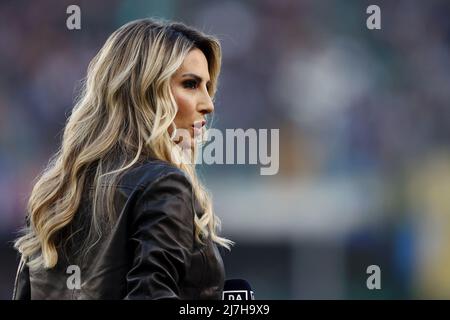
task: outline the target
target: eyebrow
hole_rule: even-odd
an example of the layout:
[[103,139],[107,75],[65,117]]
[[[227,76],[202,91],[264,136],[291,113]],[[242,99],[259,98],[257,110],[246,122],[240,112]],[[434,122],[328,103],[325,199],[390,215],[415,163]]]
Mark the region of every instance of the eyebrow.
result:
[[[192,77],[196,79],[196,81],[202,82],[204,80],[201,77],[195,74],[191,73],[186,73],[182,75],[182,77],[186,77],[188,76]],[[209,84],[212,82],[209,80],[208,79],[207,84]]]

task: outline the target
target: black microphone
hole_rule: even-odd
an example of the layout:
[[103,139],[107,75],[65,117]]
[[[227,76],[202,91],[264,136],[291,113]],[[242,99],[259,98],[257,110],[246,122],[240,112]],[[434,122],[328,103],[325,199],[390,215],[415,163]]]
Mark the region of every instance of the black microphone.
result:
[[250,285],[246,280],[240,279],[230,279],[225,281],[224,288],[222,296],[222,300],[255,300],[253,291]]

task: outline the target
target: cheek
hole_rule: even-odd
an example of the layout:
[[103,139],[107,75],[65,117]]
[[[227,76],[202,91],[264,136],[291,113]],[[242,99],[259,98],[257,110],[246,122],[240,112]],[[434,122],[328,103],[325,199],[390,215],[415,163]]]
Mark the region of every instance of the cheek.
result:
[[193,97],[189,96],[188,94],[182,93],[176,93],[175,95],[175,99],[177,103],[178,107],[178,111],[175,120],[175,122],[177,126],[182,126],[187,124],[185,122],[189,121],[190,122],[193,117],[193,115],[195,111],[195,105]]

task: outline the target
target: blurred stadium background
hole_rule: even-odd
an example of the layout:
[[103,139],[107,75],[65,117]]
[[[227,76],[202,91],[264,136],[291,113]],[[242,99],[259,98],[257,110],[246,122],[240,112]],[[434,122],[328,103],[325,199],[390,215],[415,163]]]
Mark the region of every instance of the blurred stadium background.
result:
[[[215,207],[223,223],[222,234],[238,242],[231,252],[223,251],[227,278],[246,278],[254,288],[256,299],[411,299],[450,299],[450,1],[312,1],[276,0],[248,1],[123,1],[3,1],[0,9],[0,298],[10,300],[18,257],[10,245],[24,219],[26,202],[34,180],[56,150],[80,80],[84,77],[88,63],[112,31],[130,20],[145,17],[159,17],[183,21],[220,38],[223,46],[223,65],[215,115],[215,128],[280,128],[280,172],[274,176],[259,176],[259,165],[218,165],[198,168],[215,199]],[[66,7],[75,3],[81,7],[81,30],[71,31],[66,28]],[[366,29],[366,8],[371,4],[380,5],[382,30]],[[368,290],[366,268],[373,263],[381,268],[381,290]]]

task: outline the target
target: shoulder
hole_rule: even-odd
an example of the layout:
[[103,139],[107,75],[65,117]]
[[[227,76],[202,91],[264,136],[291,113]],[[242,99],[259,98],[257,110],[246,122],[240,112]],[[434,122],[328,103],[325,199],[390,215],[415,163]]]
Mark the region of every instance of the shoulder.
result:
[[186,173],[174,165],[162,160],[154,159],[149,159],[149,160],[134,166],[125,173],[120,180],[119,187],[137,190],[135,189],[143,190],[159,186],[163,186],[169,184],[173,184],[175,187],[191,189],[191,183]]
[[129,171],[122,181],[122,184],[130,186],[137,186],[133,208],[133,219],[134,223],[141,224],[148,220],[155,221],[162,219],[166,221],[182,221],[185,226],[192,225],[194,216],[193,191],[192,186],[188,177],[182,170],[169,163],[158,160],[152,160]]

